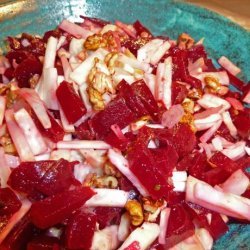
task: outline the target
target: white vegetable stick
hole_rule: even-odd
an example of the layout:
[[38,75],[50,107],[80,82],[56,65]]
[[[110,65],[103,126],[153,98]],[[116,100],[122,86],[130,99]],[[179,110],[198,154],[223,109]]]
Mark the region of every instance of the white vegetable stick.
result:
[[160,232],[159,237],[158,239],[159,243],[164,245],[166,242],[166,235],[168,223],[169,218],[171,209],[169,208],[165,208],[161,211],[160,218],[160,230],[161,228]]
[[85,206],[92,207],[102,206],[111,207],[124,207],[126,203],[129,198],[129,192],[126,192],[122,190],[112,189],[107,189],[97,188],[93,190],[98,194],[96,194],[88,200],[85,204]]
[[44,60],[43,69],[49,68],[53,68],[55,63],[56,53],[57,49],[58,39],[52,36],[50,37],[49,37],[46,48]]
[[111,148],[111,146],[103,141],[93,140],[76,140],[72,141],[59,141],[57,144],[57,148],[60,149],[107,149]]
[[121,241],[126,241],[124,240],[128,237],[130,229],[130,218],[128,214],[126,213],[124,213],[121,217],[120,223],[118,229],[118,239]]
[[128,237],[123,243],[121,247],[117,250],[123,250],[133,243],[133,242],[137,241],[139,245],[139,249],[142,250],[146,250],[154,241],[159,235],[160,233],[160,228],[158,224],[152,223],[144,222],[141,227],[136,228]]
[[15,119],[23,132],[30,147],[32,152],[34,155],[38,155],[44,153],[47,149],[46,143],[45,143],[41,134],[37,128],[34,122],[27,111],[23,108],[14,113],[14,115]]
[[10,110],[6,110],[5,115],[5,119],[7,126],[9,132],[17,151],[19,156],[22,161],[32,161],[34,160],[34,156],[26,139],[22,131],[17,124],[14,117],[14,113],[12,109],[8,109]]
[[11,170],[8,164],[7,163],[5,156],[4,150],[1,146],[0,148],[0,180],[1,188],[3,188],[7,187],[7,182],[9,177],[11,173]]
[[6,97],[4,96],[0,96],[0,125],[2,125],[4,117],[4,115],[6,107]]

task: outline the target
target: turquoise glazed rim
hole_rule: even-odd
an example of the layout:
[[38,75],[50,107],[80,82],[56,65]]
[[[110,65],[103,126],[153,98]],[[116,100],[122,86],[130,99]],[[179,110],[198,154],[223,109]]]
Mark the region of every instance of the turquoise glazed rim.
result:
[[[73,21],[80,21],[79,15],[83,15],[100,18],[111,21],[118,20],[125,22],[133,22],[138,19],[151,30],[154,34],[161,35],[166,35],[174,39],[182,32],[188,33],[197,40],[205,38],[204,43],[210,56],[214,59],[218,59],[220,56],[225,55],[242,69],[242,73],[241,78],[246,81],[250,81],[250,72],[249,68],[250,54],[250,33],[228,19],[213,12],[178,1],[168,0],[63,0],[33,0],[11,1],[9,0],[5,3],[0,3],[0,45],[3,46],[3,42],[6,36],[15,35],[24,32],[35,34],[41,34],[46,31],[55,28],[63,18],[68,18]],[[231,224],[229,232],[215,242],[214,249],[220,250],[225,249],[230,250],[249,249],[250,243],[250,225],[244,224]]]

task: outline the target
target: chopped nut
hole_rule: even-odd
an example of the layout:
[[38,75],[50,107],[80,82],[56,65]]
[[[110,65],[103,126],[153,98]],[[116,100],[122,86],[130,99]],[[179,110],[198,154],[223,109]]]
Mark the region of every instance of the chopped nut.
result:
[[143,205],[143,209],[147,212],[154,213],[159,207],[163,206],[164,202],[164,200],[162,199],[157,200],[153,200],[152,198],[147,197],[143,197],[142,199]]
[[4,133],[6,134],[0,138],[0,143],[3,148],[5,152],[5,153],[10,154],[16,155],[14,154],[18,153],[16,151],[16,149],[10,136],[8,133]]
[[188,98],[185,98],[183,102],[182,101],[182,106],[185,111],[191,113],[191,114],[194,113],[194,101]]
[[141,204],[138,201],[134,200],[130,200],[125,204],[125,208],[128,212],[131,220],[131,224],[135,226],[137,226],[141,225],[144,219],[142,208]]
[[118,57],[118,53],[112,52],[108,54],[107,54],[104,60],[105,64],[106,63],[109,70],[111,74],[114,74],[115,72],[115,64],[119,56]]
[[38,74],[34,74],[29,80],[30,87],[33,89],[35,88],[38,83],[39,79],[40,79],[40,75]]
[[197,100],[201,98],[202,96],[202,90],[200,89],[193,88],[193,89],[189,91],[188,96],[190,99]]
[[196,132],[196,128],[194,124],[194,118],[193,114],[189,112],[185,112],[185,113],[182,117],[180,121],[180,123],[185,123],[189,125],[192,131]]
[[85,42],[84,43],[84,48],[88,50],[97,50],[99,48],[103,48],[107,46],[107,43],[106,38],[105,40],[101,34],[93,34],[95,35],[88,36]]
[[96,178],[94,185],[95,187],[100,188],[117,188],[118,186],[118,182],[116,178],[112,176],[104,176]]
[[193,47],[194,43],[194,39],[186,33],[182,33],[178,38],[178,39],[177,43],[179,48],[182,49],[191,49],[189,48]]
[[92,87],[88,87],[87,90],[89,97],[91,103],[92,103],[94,110],[103,110],[105,106],[104,103],[101,93],[100,93],[95,89]]
[[104,94],[106,92],[114,93],[115,91],[113,87],[112,80],[111,76],[109,76],[103,73],[99,72],[98,71],[95,75],[95,77],[92,83],[93,88],[95,88],[100,94]]
[[104,168],[103,169],[105,174],[110,176],[114,176],[118,178],[121,177],[121,174],[116,168],[110,161],[106,161],[104,165]]
[[204,81],[206,85],[207,86],[215,90],[217,90],[221,85],[218,80],[218,79],[212,76],[206,76],[205,78],[204,76]]

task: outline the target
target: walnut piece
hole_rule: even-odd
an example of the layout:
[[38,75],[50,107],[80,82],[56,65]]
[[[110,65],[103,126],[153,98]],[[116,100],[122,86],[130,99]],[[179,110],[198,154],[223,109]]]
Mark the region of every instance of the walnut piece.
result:
[[93,34],[95,35],[88,36],[85,42],[84,43],[84,48],[88,50],[97,50],[99,48],[103,48],[107,46],[107,43],[106,38],[105,40],[101,34]]
[[178,38],[178,39],[177,43],[179,48],[182,49],[191,49],[189,48],[193,47],[194,43],[194,39],[186,33],[182,33]]
[[141,225],[142,224],[144,219],[142,207],[141,205],[138,201],[134,200],[128,200],[126,204],[125,203],[125,208],[128,212],[130,217],[131,223],[132,225],[137,226]]

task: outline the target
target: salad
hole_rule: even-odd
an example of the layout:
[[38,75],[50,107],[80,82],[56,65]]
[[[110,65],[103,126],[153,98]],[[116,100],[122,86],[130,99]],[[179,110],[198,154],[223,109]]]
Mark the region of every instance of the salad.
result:
[[[0,250],[38,249],[55,250],[64,249],[101,250],[188,249],[211,250],[214,242],[229,230],[228,224],[232,222],[248,223],[250,219],[250,203],[249,174],[246,169],[250,164],[250,111],[247,107],[250,102],[250,84],[245,83],[236,76],[242,71],[226,57],[222,56],[216,65],[208,56],[202,40],[196,41],[188,34],[182,32],[176,41],[164,36],[155,36],[138,21],[129,25],[118,21],[113,24],[103,20],[82,16],[82,23],[74,23],[64,19],[58,27],[45,33],[42,37],[23,33],[16,37],[7,37],[8,52],[0,57],[0,217]],[[231,91],[230,83],[236,89]]]

